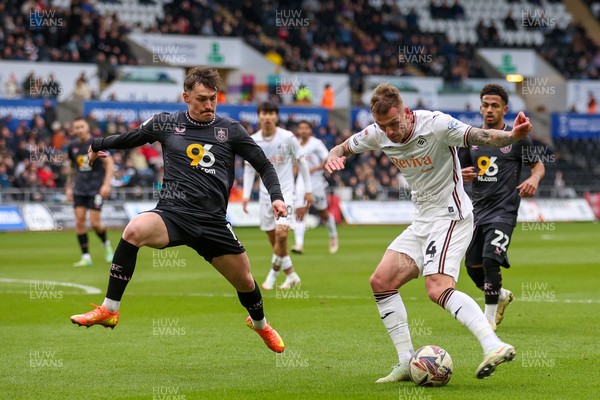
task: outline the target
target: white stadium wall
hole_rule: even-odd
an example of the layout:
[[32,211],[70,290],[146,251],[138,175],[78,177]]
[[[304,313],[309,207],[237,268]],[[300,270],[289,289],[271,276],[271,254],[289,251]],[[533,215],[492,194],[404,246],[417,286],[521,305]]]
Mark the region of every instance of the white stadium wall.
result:
[[[6,97],[5,88],[6,81],[10,78],[11,74],[15,74],[20,90],[23,82],[32,71],[36,77],[41,80],[40,83],[47,83],[50,73],[54,75],[56,80],[60,85],[60,89],[57,97],[59,101],[67,101],[71,96],[75,87],[75,83],[81,73],[85,73],[89,86],[98,94],[100,90],[100,84],[98,78],[98,68],[96,64],[71,63],[61,63],[57,62],[49,63],[33,63],[29,61],[8,61],[2,60],[0,63],[0,89],[1,97]],[[26,94],[20,93],[19,98],[23,96],[30,97]]]
[[573,105],[578,113],[587,113],[590,95],[594,97],[597,103],[600,101],[600,81],[588,80],[570,80],[567,84],[567,106],[566,111],[570,110]]
[[120,70],[119,78],[114,81],[104,89],[100,96],[100,100],[107,100],[113,97],[120,101],[168,102],[183,102],[182,98],[183,84],[185,76],[185,72],[184,68],[167,67],[152,67],[122,66]]

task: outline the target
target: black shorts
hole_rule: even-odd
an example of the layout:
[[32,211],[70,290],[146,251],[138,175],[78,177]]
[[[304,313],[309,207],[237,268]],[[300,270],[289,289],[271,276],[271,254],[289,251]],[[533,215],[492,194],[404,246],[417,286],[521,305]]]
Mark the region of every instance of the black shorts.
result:
[[189,246],[210,263],[214,257],[230,254],[240,254],[246,251],[234,233],[230,223],[224,219],[218,222],[192,218],[163,208],[156,208],[148,211],[158,214],[162,219],[166,226],[169,236],[169,244],[164,248],[182,245]]
[[87,209],[100,211],[103,203],[103,197],[99,194],[94,195],[86,195],[84,196],[74,195],[74,207],[84,207]]
[[510,242],[514,226],[503,223],[494,223],[492,224],[476,225],[471,242],[467,250],[465,263],[467,266],[478,265],[482,265],[484,257],[495,259],[502,266],[506,268],[510,268],[510,264],[508,259],[507,252]]

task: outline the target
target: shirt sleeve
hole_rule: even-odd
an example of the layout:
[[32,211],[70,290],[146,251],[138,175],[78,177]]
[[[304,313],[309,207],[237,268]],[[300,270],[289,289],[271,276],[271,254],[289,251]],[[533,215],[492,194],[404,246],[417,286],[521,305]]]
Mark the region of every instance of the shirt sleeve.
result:
[[289,151],[292,156],[294,160],[298,160],[303,156],[300,147],[300,145],[297,139],[293,136],[289,136],[287,140],[287,144]]
[[442,113],[438,113],[434,118],[432,125],[433,134],[440,141],[450,146],[464,147],[468,147],[467,140],[468,132],[472,127],[458,120],[447,114]]
[[137,147],[147,143],[153,143],[158,140],[161,141],[163,135],[162,128],[169,123],[170,119],[174,118],[174,114],[165,113],[155,114],[155,115],[141,124],[138,128],[119,135],[113,135],[108,137],[96,138],[91,142],[92,150],[96,152],[100,150],[111,149],[128,149]]
[[249,199],[252,193],[252,189],[254,185],[256,170],[246,161],[244,162],[243,183],[243,199]]
[[366,151],[373,150],[377,150],[381,148],[378,138],[379,136],[378,129],[375,124],[371,124],[361,131],[355,134],[349,138],[348,145],[349,151],[354,154],[358,154]]
[[329,152],[327,148],[323,142],[321,140],[317,139],[319,141],[317,146],[317,150],[316,152],[318,156],[319,160],[320,165],[321,164],[327,159]]

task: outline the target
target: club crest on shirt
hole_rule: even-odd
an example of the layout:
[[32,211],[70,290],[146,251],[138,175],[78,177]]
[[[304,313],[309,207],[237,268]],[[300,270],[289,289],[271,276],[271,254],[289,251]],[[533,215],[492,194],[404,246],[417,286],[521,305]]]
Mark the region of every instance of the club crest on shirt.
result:
[[512,144],[501,148],[500,147],[500,151],[505,154],[511,153],[510,152],[512,149]]
[[459,124],[457,120],[453,118],[451,118],[448,123],[448,130],[454,130],[458,128]]
[[214,129],[214,133],[216,140],[222,143],[227,141],[228,137],[228,128],[216,127]]
[[417,147],[423,148],[424,147],[427,145],[427,141],[424,136],[419,136],[417,142]]

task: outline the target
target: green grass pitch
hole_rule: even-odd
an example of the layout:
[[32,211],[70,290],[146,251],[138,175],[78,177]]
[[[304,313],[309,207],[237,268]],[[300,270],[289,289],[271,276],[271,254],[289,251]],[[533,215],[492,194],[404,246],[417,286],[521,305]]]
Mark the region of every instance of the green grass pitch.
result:
[[[440,388],[418,388],[411,383],[376,385],[374,380],[389,373],[396,360],[395,350],[378,315],[367,280],[388,245],[403,227],[340,227],[341,248],[337,255],[328,255],[326,230],[322,227],[307,232],[305,255],[291,257],[303,280],[299,290],[264,292],[266,316],[283,337],[287,347],[283,355],[275,355],[244,324],[246,313],[232,288],[210,265],[189,248],[179,247],[158,251],[147,248],[140,250],[136,271],[122,302],[120,324],[114,329],[76,327],[69,320],[69,315],[90,310],[89,303],[102,303],[108,277],[108,264],[101,261],[102,251],[97,237],[90,233],[90,249],[95,262],[93,268],[74,268],[70,265],[79,258],[77,241],[73,232],[26,233],[0,233],[0,284],[2,361],[0,365],[0,399],[421,399],[597,399],[600,395],[600,226],[596,223],[517,225],[509,252],[513,268],[504,271],[504,283],[516,296],[497,332],[501,338],[517,347],[517,360],[501,366],[491,378],[479,381],[473,374],[482,357],[478,341],[446,312],[426,298],[423,278],[410,282],[401,292],[406,303],[415,348],[431,343],[447,349],[454,361],[454,374],[448,386]],[[266,277],[271,255],[266,236],[255,227],[235,230],[248,251],[258,283]],[[474,296],[483,307],[482,296],[463,269],[457,288]],[[109,235],[115,246],[121,232],[112,230]],[[62,281],[86,286],[65,286]]]

